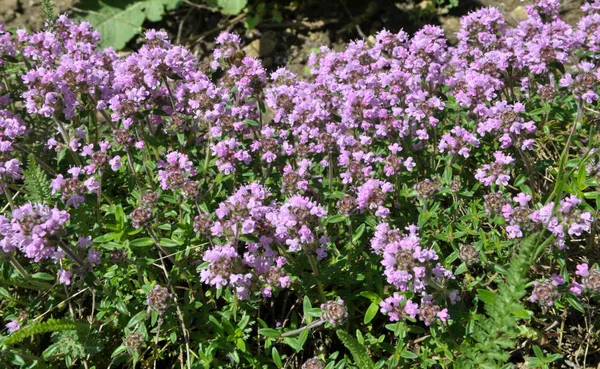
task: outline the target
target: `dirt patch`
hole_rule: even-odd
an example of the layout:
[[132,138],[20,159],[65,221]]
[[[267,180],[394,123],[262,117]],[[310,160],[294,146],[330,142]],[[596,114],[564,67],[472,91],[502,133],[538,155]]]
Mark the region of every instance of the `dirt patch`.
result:
[[[42,10],[42,3],[38,0],[0,0],[0,21],[4,22],[7,29],[16,28],[25,28],[29,30],[39,30],[43,25],[45,16]],[[67,12],[70,6],[76,2],[76,0],[53,0],[54,9],[57,14],[61,14]]]

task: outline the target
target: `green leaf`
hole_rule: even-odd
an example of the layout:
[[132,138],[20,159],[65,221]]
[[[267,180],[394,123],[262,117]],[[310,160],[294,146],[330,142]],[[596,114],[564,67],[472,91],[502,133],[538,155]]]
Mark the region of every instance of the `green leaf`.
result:
[[273,360],[274,362],[277,366],[279,368],[283,367],[283,364],[279,353],[277,349],[273,346],[271,351]]
[[416,359],[419,357],[414,353],[405,349],[403,349],[400,355],[402,357],[408,359]]
[[372,301],[373,302],[377,302],[381,301],[381,298],[376,293],[369,291],[363,291],[359,293],[359,295],[368,299]]
[[247,4],[247,0],[217,0],[217,4],[221,9],[222,13],[228,15],[237,15],[245,8]]
[[244,124],[248,126],[259,126],[259,122],[255,121],[257,120],[251,120],[247,119],[243,121]]
[[253,235],[243,235],[239,237],[240,240],[249,243],[259,243],[260,241],[260,240],[257,236]]
[[103,243],[108,242],[113,240],[115,235],[113,233],[109,233],[95,238],[93,241],[95,243]]
[[357,243],[360,239],[365,231],[366,226],[364,223],[357,227],[355,231],[352,239],[353,243]]
[[576,297],[571,294],[567,294],[565,297],[566,301],[568,301],[570,305],[578,311],[582,313],[586,312],[585,311],[583,306]]
[[132,239],[129,243],[130,247],[144,247],[149,246],[154,244],[154,240],[153,239],[149,237],[144,237],[146,238],[140,238],[133,240]]
[[335,215],[328,218],[327,218],[326,222],[329,223],[338,223],[346,220],[348,218],[344,215],[338,214],[340,215]]
[[180,244],[176,241],[171,239],[164,238],[161,238],[159,241],[159,245],[169,248],[170,247],[175,247],[179,245]]
[[120,50],[135,36],[141,32],[141,27],[146,19],[156,22],[161,20],[165,12],[165,8],[168,10],[173,10],[179,5],[180,0],[141,0],[136,1],[132,0],[83,0],[78,3],[78,8],[82,10],[78,15],[84,20],[88,21],[96,29],[101,33],[102,37],[100,45],[104,47],[112,47],[116,50]]
[[146,319],[147,315],[147,311],[140,311],[140,312],[133,316],[130,320],[127,325],[127,327],[134,327],[139,323]]
[[368,324],[376,315],[379,310],[379,304],[373,301],[367,310],[364,317],[364,324]]
[[552,354],[546,357],[546,361],[547,363],[551,363],[564,357],[563,356],[563,355],[556,353],[554,354]]
[[243,352],[247,351],[246,350],[246,346],[245,342],[242,338],[238,338],[237,340],[236,338],[236,347],[237,347]]
[[312,316],[311,316],[307,313],[311,310],[312,306],[312,305],[309,298],[305,294],[303,301],[303,308],[304,318],[306,322],[306,323],[310,324],[312,321]]
[[266,337],[272,338],[276,338],[280,337],[280,332],[274,329],[270,328],[264,328],[259,330],[259,334]]
[[55,279],[55,277],[54,276],[47,273],[44,273],[40,272],[32,275],[31,276],[32,278],[41,280],[50,281],[54,281]]
[[309,330],[308,329],[304,329],[300,334],[297,340],[296,351],[299,352],[301,351],[307,339],[309,334]]
[[141,26],[146,18],[144,11],[146,3],[145,1],[134,2],[130,0],[126,1],[110,0],[99,1],[89,0],[85,0],[77,4],[79,8],[85,11],[90,11],[82,18],[92,24],[92,26],[100,32],[102,36],[100,43],[101,47],[112,47],[117,50],[124,48],[127,42],[141,32]]
[[533,345],[533,350],[537,358],[543,359],[544,357],[544,355],[540,347],[536,345]]
[[126,351],[127,351],[127,347],[125,345],[121,345],[115,349],[111,355],[111,358],[113,358]]

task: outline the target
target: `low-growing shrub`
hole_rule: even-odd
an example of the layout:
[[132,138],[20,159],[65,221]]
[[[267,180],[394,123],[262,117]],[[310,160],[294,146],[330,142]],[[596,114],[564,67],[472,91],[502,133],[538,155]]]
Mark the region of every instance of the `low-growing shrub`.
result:
[[235,34],[221,33],[211,63],[200,63],[184,48],[170,43],[163,31],[147,31],[145,44],[137,51],[123,56],[97,46],[101,35],[89,25],[58,16],[43,32],[10,34],[0,27],[0,190],[4,197],[0,219],[0,315],[6,328],[0,337],[0,362],[7,367],[40,368],[74,367],[235,368],[497,368],[525,362],[530,367],[549,367],[564,360],[581,366],[597,361],[597,314],[600,276],[596,218],[599,205],[598,119],[600,2],[587,4],[577,28],[559,19],[558,1],[546,0],[527,5],[528,18],[511,29],[497,8],[483,8],[462,18],[457,47],[449,47],[440,28],[428,25],[414,35],[381,31],[373,43],[354,41],[341,52],[323,47],[309,59],[310,78],[300,78],[283,68],[268,74],[258,60],[245,55]]

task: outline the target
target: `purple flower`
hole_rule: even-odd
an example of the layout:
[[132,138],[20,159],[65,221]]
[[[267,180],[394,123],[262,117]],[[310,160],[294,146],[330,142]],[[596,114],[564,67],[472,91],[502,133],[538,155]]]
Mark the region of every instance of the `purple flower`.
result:
[[113,157],[109,162],[110,165],[112,170],[115,171],[116,171],[122,166],[121,157],[117,155],[118,156]]
[[57,274],[59,279],[59,282],[65,285],[69,285],[71,284],[71,280],[72,272],[61,269],[60,269]]
[[442,153],[447,151],[450,154],[458,154],[468,159],[471,147],[478,147],[480,142],[476,137],[465,129],[457,126],[452,129],[451,133],[444,134],[439,144],[439,149]]
[[0,234],[2,238],[1,242],[3,250],[7,252],[18,248],[23,252],[25,256],[32,259],[37,262],[54,256],[57,252],[57,246],[56,238],[62,236],[65,231],[65,225],[69,218],[69,214],[56,208],[52,209],[44,205],[27,203],[14,210],[10,221],[4,217],[0,217]]
[[514,158],[499,151],[494,152],[495,162],[491,164],[486,164],[481,168],[476,170],[475,178],[481,182],[486,186],[490,186],[493,184],[507,186],[510,178],[510,172],[509,167],[514,163]]
[[13,333],[17,331],[21,328],[17,319],[6,324],[6,327],[9,331],[9,333]]
[[176,191],[183,188],[185,184],[189,182],[191,177],[195,175],[196,171],[193,167],[193,163],[189,160],[187,155],[175,151],[168,154],[166,158],[166,162],[162,161],[158,161],[158,168],[163,168],[158,171],[158,175],[161,187],[164,190],[169,190]]
[[597,267],[593,268],[589,268],[588,264],[577,264],[577,270],[575,274],[581,277],[580,282],[573,281],[570,290],[575,293],[579,295],[586,290],[593,294],[596,294],[600,293],[600,271]]

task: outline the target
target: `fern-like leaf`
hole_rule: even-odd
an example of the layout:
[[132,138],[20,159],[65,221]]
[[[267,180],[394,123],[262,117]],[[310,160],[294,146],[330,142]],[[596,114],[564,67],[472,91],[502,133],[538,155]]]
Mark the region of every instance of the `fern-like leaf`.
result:
[[83,325],[67,320],[50,319],[44,322],[37,322],[24,327],[12,334],[3,341],[3,344],[8,345],[12,345],[20,343],[30,336],[51,332],[74,330],[81,327]]
[[53,4],[52,5],[52,0],[42,0],[42,10],[45,16],[45,21],[49,24],[53,24],[56,19],[56,17]]
[[518,323],[520,319],[519,315],[524,311],[524,306],[520,301],[526,293],[525,288],[527,281],[526,275],[530,265],[530,258],[535,247],[536,235],[532,235],[522,240],[519,255],[512,260],[507,271],[506,281],[500,284],[496,293],[485,304],[486,317],[475,324],[470,340],[463,342],[463,350],[464,357],[457,363],[459,368],[500,368],[509,358],[509,351],[516,346],[517,339],[520,335]]
[[355,363],[359,369],[372,369],[374,366],[365,347],[359,343],[356,339],[346,332],[342,330],[337,330],[336,332],[339,338],[352,354]]
[[50,181],[47,175],[36,162],[34,157],[31,153],[28,157],[27,169],[24,172],[24,180],[27,191],[27,197],[31,202],[40,203],[48,202],[51,198],[51,190]]

